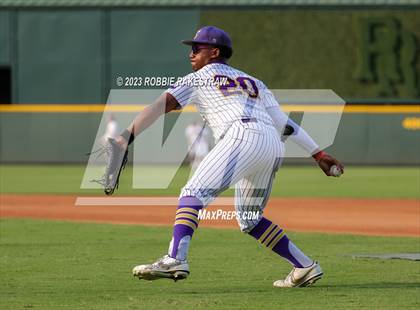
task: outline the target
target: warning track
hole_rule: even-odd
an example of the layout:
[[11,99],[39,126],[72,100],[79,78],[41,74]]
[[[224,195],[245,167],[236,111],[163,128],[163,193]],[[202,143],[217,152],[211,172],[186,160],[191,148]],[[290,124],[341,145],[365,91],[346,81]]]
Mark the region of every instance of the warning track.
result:
[[[420,237],[420,201],[413,199],[404,200],[388,199],[359,199],[337,198],[271,198],[263,214],[287,230],[310,232],[338,233],[391,236],[409,236]],[[172,225],[176,208],[176,205],[107,205],[75,206],[77,196],[49,195],[7,195],[0,195],[0,217],[5,218],[30,218],[127,224],[162,225]],[[218,220],[204,220],[200,221],[200,227],[233,228],[239,229],[235,219],[227,220]],[[208,207],[208,212],[220,209],[232,212],[233,206],[222,206],[212,205]]]

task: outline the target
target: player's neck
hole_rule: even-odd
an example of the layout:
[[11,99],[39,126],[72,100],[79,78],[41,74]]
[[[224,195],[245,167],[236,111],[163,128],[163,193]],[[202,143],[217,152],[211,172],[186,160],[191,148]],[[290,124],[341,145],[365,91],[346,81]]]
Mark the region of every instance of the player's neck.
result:
[[195,71],[195,72],[202,69],[203,68],[208,65],[213,64],[221,64],[228,65],[225,59],[217,58],[219,59],[213,59],[209,60],[206,64],[201,67],[201,68],[193,70]]
[[212,64],[216,63],[219,64],[223,64],[227,65],[227,63],[225,59],[217,58],[218,59],[213,59],[209,60],[207,64]]

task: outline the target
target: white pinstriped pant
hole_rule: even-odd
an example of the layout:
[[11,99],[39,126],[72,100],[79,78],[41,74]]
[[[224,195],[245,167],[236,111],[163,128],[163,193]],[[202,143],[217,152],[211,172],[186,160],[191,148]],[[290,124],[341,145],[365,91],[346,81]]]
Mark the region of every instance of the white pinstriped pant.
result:
[[244,123],[240,120],[233,123],[224,136],[203,160],[192,177],[182,189],[180,197],[194,196],[202,201],[204,208],[221,193],[235,183],[235,211],[240,212],[259,212],[259,218],[250,220],[238,218],[238,223],[242,231],[247,232],[251,231],[254,226],[258,224],[269,197],[275,173],[279,167],[284,151],[284,146],[277,131],[274,127],[262,123],[252,122]]

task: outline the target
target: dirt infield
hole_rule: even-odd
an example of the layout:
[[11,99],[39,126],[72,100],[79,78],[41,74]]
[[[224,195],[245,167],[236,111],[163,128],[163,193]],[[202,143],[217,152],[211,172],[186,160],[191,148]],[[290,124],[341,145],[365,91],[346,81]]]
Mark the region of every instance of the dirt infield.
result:
[[[287,230],[335,233],[345,233],[371,235],[398,236],[420,236],[420,200],[360,199],[334,198],[272,198],[265,210],[265,215]],[[158,206],[75,206],[76,196],[22,195],[0,195],[0,217],[56,219],[78,221],[101,222],[127,224],[169,225],[173,224],[174,212],[177,206]],[[210,227],[237,228],[236,220],[222,220],[202,220],[199,226]],[[207,210],[214,211],[218,209],[233,210],[233,207],[212,205]]]

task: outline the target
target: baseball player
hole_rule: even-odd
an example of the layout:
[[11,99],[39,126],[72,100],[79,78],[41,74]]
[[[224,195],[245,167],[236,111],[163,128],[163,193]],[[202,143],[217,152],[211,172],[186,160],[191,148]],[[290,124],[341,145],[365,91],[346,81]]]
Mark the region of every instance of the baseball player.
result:
[[202,125],[198,122],[194,122],[187,126],[185,130],[185,134],[187,141],[189,152],[189,159],[192,170],[195,171],[201,162],[208,153],[210,149],[209,140],[209,131],[207,127]]
[[199,224],[198,214],[200,209],[204,208],[222,192],[231,185],[235,185],[235,208],[238,214],[251,211],[258,213],[258,217],[250,220],[237,216],[240,229],[289,262],[294,267],[286,279],[273,282],[275,287],[300,287],[310,285],[322,277],[323,273],[319,264],[300,250],[287,236],[282,228],[263,216],[263,211],[267,203],[275,173],[279,169],[284,152],[284,146],[280,135],[286,134],[310,153],[327,176],[334,176],[332,167],[343,174],[343,166],[335,159],[321,150],[309,135],[282,112],[274,96],[261,81],[228,65],[227,61],[232,55],[232,46],[230,36],[224,31],[211,25],[199,29],[193,40],[181,41],[192,48],[189,57],[194,72],[186,76],[183,80],[166,91],[152,104],[145,108],[115,141],[124,149],[144,130],[163,114],[183,107],[191,103],[196,104],[198,111],[213,132],[216,144],[203,160],[191,178],[181,191],[172,236],[167,254],[153,263],[134,267],[133,274],[141,279],[152,280],[161,278],[184,279],[190,274],[187,258],[190,241]]
[[102,140],[102,144],[106,145],[107,144],[109,140],[108,139],[110,138],[115,139],[118,135],[118,123],[112,113],[111,112],[108,116],[108,119],[106,127],[105,132],[101,139]]

